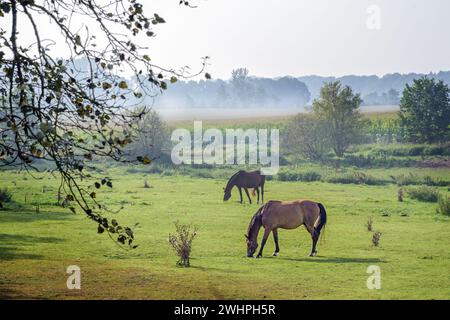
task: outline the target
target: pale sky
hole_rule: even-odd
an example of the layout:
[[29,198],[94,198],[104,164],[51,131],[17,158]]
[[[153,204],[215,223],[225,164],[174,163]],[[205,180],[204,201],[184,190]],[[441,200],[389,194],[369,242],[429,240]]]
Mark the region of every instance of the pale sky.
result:
[[[264,77],[274,77],[287,75],[298,76],[313,74],[339,76],[350,74],[363,75],[418,72],[424,73],[450,70],[450,1],[446,0],[189,0],[198,8],[191,9],[179,5],[179,0],[144,0],[146,13],[151,16],[155,11],[168,22],[157,26],[155,30],[157,37],[149,40],[145,38],[153,63],[172,68],[190,65],[194,71],[199,69],[201,58],[207,55],[211,57],[208,70],[214,78],[229,79],[232,68],[247,67],[252,75]],[[55,38],[54,27],[45,20],[46,38]],[[32,36],[31,26],[21,25],[20,32],[22,37]],[[64,51],[56,46],[53,53],[64,57]],[[379,29],[368,29],[367,20],[373,25],[378,25]],[[374,6],[379,15],[367,11]]]
[[[176,0],[153,0],[151,8],[148,4],[146,10],[156,9],[167,21],[166,25],[158,27],[158,36],[153,43],[155,49],[151,56],[156,60],[171,65],[195,65],[199,57],[206,55],[212,56],[210,70],[214,77],[228,78],[232,69],[241,66],[247,67],[252,75],[271,77],[287,75],[297,76],[312,74],[341,76],[347,74],[381,75],[396,72],[404,73],[415,72],[427,73],[450,69],[450,1],[446,0],[190,0],[199,7],[192,9],[182,8]],[[372,4],[380,8],[380,30],[372,30],[367,27],[367,20],[371,17],[367,10]]]

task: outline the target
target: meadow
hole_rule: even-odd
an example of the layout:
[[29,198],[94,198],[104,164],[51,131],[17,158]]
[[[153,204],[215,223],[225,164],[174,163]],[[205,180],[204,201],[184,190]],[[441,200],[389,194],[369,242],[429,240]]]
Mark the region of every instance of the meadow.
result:
[[[246,258],[245,234],[251,218],[259,207],[255,202],[240,204],[237,189],[229,202],[223,202],[223,189],[227,180],[238,168],[234,166],[187,165],[177,166],[158,161],[149,166],[138,165],[127,166],[98,161],[93,175],[112,178],[113,187],[96,190],[98,199],[112,211],[108,216],[134,229],[136,249],[126,250],[110,239],[106,233],[98,234],[96,225],[80,212],[74,213],[57,203],[59,178],[48,172],[31,174],[14,169],[0,170],[0,192],[6,188],[12,197],[0,210],[0,298],[15,299],[425,299],[450,299],[450,252],[448,248],[450,237],[450,216],[437,212],[438,203],[420,201],[408,195],[408,190],[423,187],[448,198],[450,181],[449,148],[444,146],[397,143],[392,139],[401,135],[394,114],[383,113],[364,116],[371,121],[368,142],[351,148],[341,160],[329,155],[327,164],[312,163],[281,150],[281,167],[277,176],[267,178],[265,200],[311,199],[324,204],[328,214],[328,223],[318,247],[318,257],[309,257],[311,239],[304,227],[294,230],[279,230],[280,252],[279,257],[271,257],[275,247],[271,236],[268,241],[262,259]],[[175,233],[175,222],[195,226],[198,234],[194,240],[190,268],[176,266],[177,258],[168,241],[169,235]],[[289,117],[278,117],[235,120],[210,120],[203,123],[204,128],[285,128]],[[81,290],[68,290],[66,268],[75,264],[81,268]],[[368,290],[366,282],[369,276],[367,268],[374,265],[381,268],[381,290]],[[193,128],[190,121],[170,122],[171,127]],[[379,246],[373,245],[372,238],[375,231],[381,232]],[[403,202],[398,201],[399,189],[404,191]],[[370,218],[373,222],[373,231],[369,231],[367,225]],[[84,181],[84,186],[92,188],[92,181]],[[241,169],[255,169],[248,165]]]
[[[266,199],[290,199],[307,198],[322,202],[326,207],[329,218],[324,240],[318,244],[318,257],[308,258],[311,243],[310,236],[303,227],[296,230],[279,230],[281,252],[278,257],[272,257],[274,246],[272,237],[268,240],[262,260],[247,258],[244,234],[250,219],[259,206],[239,203],[236,189],[229,203],[222,201],[225,178],[202,178],[198,176],[173,172],[169,175],[161,173],[130,172],[129,168],[106,166],[104,174],[113,177],[114,188],[100,189],[97,196],[113,210],[123,209],[114,215],[121,224],[134,226],[137,248],[133,250],[122,250],[105,234],[96,234],[96,225],[80,213],[76,214],[55,204],[59,180],[48,173],[37,174],[37,181],[24,172],[4,171],[0,172],[0,185],[12,191],[13,198],[0,212],[0,298],[65,299],[340,299],[450,299],[450,252],[447,247],[450,239],[449,217],[436,213],[436,203],[422,202],[405,197],[403,202],[397,201],[398,186],[393,183],[378,185],[272,180],[266,183]],[[199,230],[193,244],[191,268],[176,267],[177,258],[168,242],[168,235],[174,232],[176,222],[194,224]],[[382,289],[370,290],[366,287],[367,269],[372,264],[381,268]],[[74,264],[81,268],[81,290],[68,290],[66,268]],[[412,168],[414,174],[438,177],[450,177],[450,169]],[[379,247],[372,245],[372,233],[365,226],[370,216],[373,221],[373,229],[382,233]],[[384,169],[365,169],[365,173],[378,177],[387,177]],[[448,193],[446,186],[437,187],[442,194]],[[409,169],[390,169],[390,173],[403,172]],[[143,188],[146,178],[151,188]]]

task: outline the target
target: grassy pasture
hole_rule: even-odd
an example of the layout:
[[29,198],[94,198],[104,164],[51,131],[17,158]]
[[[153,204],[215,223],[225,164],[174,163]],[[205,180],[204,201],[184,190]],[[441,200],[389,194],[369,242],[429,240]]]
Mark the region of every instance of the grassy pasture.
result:
[[[292,182],[268,181],[266,199],[288,199],[307,198],[322,202],[327,209],[329,220],[325,233],[325,241],[318,246],[318,257],[308,258],[311,243],[309,235],[303,227],[293,231],[279,230],[281,252],[278,257],[271,257],[274,247],[272,237],[268,240],[263,259],[250,259],[245,257],[246,249],[244,238],[248,223],[259,205],[237,204],[238,194],[235,190],[230,202],[222,203],[224,179],[206,179],[181,175],[165,176],[153,174],[147,176],[152,189],[143,188],[144,175],[140,173],[128,173],[122,168],[112,168],[107,174],[113,177],[114,189],[100,189],[97,195],[113,209],[124,208],[117,216],[119,223],[132,226],[139,221],[135,234],[138,248],[132,251],[123,251],[104,234],[96,234],[96,225],[80,214],[75,214],[55,205],[58,181],[48,174],[40,174],[41,180],[35,180],[23,173],[8,171],[0,172],[0,186],[13,190],[13,201],[0,211],[0,298],[85,299],[86,298],[169,299],[270,299],[450,299],[450,252],[448,248],[450,237],[450,219],[436,214],[436,204],[407,199],[403,202],[397,202],[397,186],[392,184],[379,186],[333,184],[322,182]],[[175,266],[177,260],[167,241],[169,233],[174,233],[174,221],[195,224],[198,228],[198,235],[194,242],[190,269]],[[382,290],[368,290],[365,283],[369,275],[365,272],[370,264],[381,267]],[[70,265],[78,265],[81,269],[81,290],[68,290],[66,268]],[[380,247],[374,247],[371,242],[372,234],[365,225],[369,216],[373,216],[374,230],[382,232]],[[449,177],[450,169],[415,169],[418,174]],[[387,175],[383,169],[365,170],[375,176]],[[447,187],[439,187],[441,193],[447,193]]]

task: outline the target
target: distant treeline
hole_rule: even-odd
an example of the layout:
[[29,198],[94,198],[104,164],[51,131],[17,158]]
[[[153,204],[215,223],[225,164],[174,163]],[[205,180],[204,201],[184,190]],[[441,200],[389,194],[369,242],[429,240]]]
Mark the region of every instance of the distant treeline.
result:
[[[351,76],[338,77],[304,76],[296,78],[289,76],[274,78],[262,78],[250,76],[248,70],[244,68],[233,70],[230,80],[222,80],[218,79],[194,81],[180,81],[170,86],[168,90],[156,98],[155,105],[163,107],[277,107],[302,107],[311,104],[319,95],[321,87],[326,83],[338,80],[344,85],[352,87],[355,93],[359,93],[363,101],[362,105],[398,105],[405,85],[410,84],[416,79],[424,75],[415,73],[405,74],[389,74],[382,77],[374,76]],[[450,71],[446,72],[432,73],[426,75],[430,78],[441,80],[450,85]]]
[[268,78],[259,78],[249,76],[248,70],[244,68],[233,70],[231,79],[226,81],[222,80],[179,81],[171,85],[168,90],[156,98],[155,105],[161,107],[265,107],[304,107],[311,99],[310,93],[306,85],[298,79],[291,77],[283,77],[274,79]]
[[[284,108],[289,107],[303,107],[312,104],[314,100],[318,98],[322,87],[326,83],[338,81],[345,86],[350,86],[355,93],[360,94],[362,105],[398,105],[406,84],[412,84],[413,80],[426,76],[433,79],[442,80],[445,84],[450,85],[450,71],[443,71],[436,73],[422,74],[414,73],[404,74],[394,73],[379,77],[375,75],[369,76],[361,76],[351,75],[340,77],[326,77],[313,75],[297,77],[288,76],[273,78],[264,78],[251,76],[247,68],[239,68],[232,71],[230,79],[226,80],[216,79],[195,81],[178,79],[175,83],[168,83],[168,90],[164,90],[161,95],[156,91],[151,94],[128,99],[127,104],[135,106],[144,104],[159,107],[174,107],[179,108],[192,107],[221,108],[266,107]],[[90,70],[86,60],[80,59],[73,62],[73,68],[79,70]],[[124,79],[133,82],[137,79]],[[82,76],[80,72],[75,78]]]

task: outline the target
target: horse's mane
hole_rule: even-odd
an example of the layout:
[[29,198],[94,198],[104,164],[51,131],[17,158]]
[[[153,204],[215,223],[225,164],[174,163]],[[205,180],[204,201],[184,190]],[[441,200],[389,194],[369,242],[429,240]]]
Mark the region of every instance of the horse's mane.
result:
[[229,187],[231,182],[237,177],[237,175],[243,172],[242,170],[241,170],[237,172],[231,176],[227,183],[225,190],[228,190]]
[[260,213],[262,209],[261,207],[253,216],[249,224],[247,232],[247,237],[250,239],[252,237],[253,233],[254,232],[252,232],[258,223],[261,219]]
[[253,215],[253,216],[249,224],[247,232],[247,235],[250,239],[253,235],[254,231],[262,225],[261,217],[264,210],[270,202],[257,209],[259,210]]

